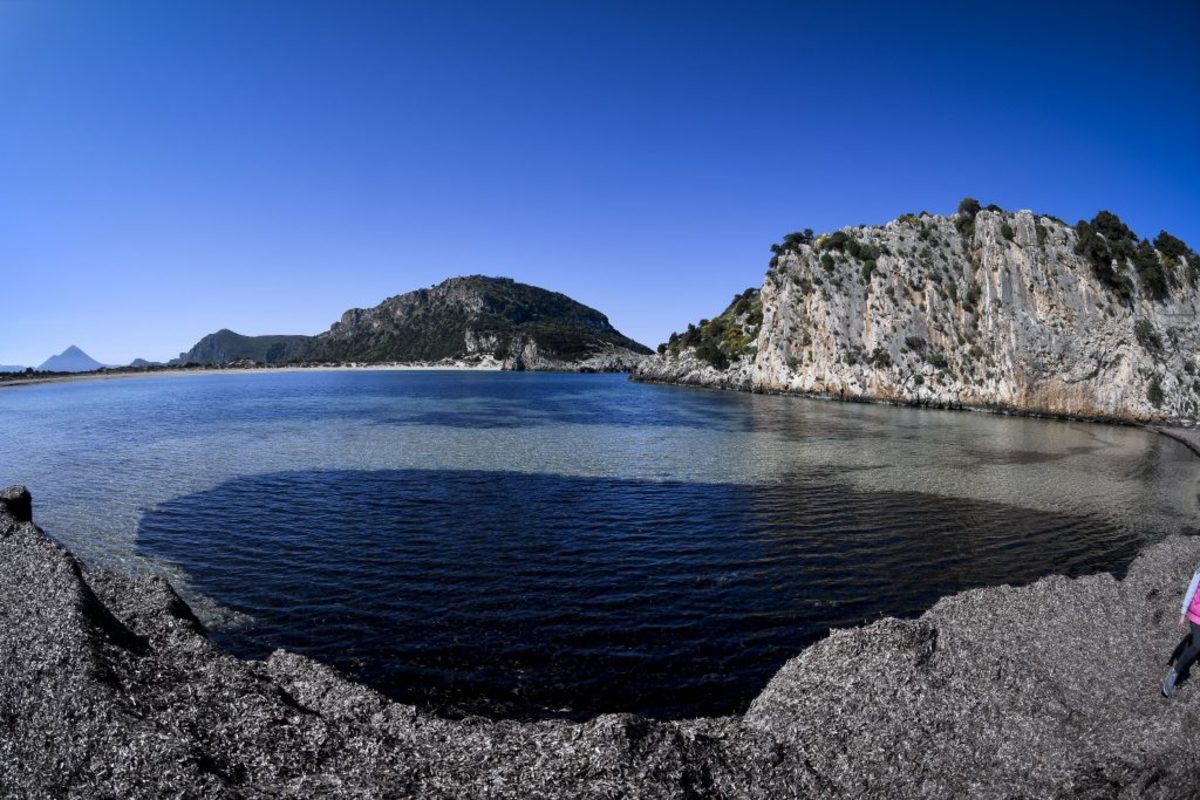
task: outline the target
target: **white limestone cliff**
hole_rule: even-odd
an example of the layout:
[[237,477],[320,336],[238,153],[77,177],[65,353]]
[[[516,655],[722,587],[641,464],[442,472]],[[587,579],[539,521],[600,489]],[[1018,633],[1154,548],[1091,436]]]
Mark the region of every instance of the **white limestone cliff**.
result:
[[[981,210],[971,216],[906,215],[883,226],[848,227],[820,238],[798,237],[779,248],[758,295],[762,318],[748,346],[730,347],[728,311],[690,336],[676,337],[636,371],[636,379],[940,406],[992,408],[1023,412],[1124,420],[1195,419],[1200,411],[1200,299],[1191,251],[1184,256],[1142,248],[1142,271],[1119,254],[1106,271],[1077,246],[1081,233],[1056,219],[1023,211]],[[703,358],[703,339],[714,340],[723,356]],[[708,331],[725,319],[725,338]]]

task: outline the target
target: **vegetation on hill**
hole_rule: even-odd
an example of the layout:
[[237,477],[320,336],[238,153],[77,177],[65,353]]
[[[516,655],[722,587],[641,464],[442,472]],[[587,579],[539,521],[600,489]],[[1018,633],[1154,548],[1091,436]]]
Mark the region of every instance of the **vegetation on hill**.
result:
[[763,318],[762,306],[759,290],[752,287],[737,295],[722,313],[712,320],[701,320],[699,325],[689,324],[687,330],[682,333],[672,333],[667,342],[659,345],[658,352],[677,355],[685,349],[694,349],[695,355],[718,369],[725,369],[733,362],[752,352]]
[[534,347],[540,356],[564,362],[579,361],[620,347],[635,354],[649,354],[651,350],[616,331],[602,313],[558,293],[503,278],[473,276],[448,279],[437,286],[391,297],[372,309],[351,309],[326,332],[317,336],[243,336],[227,329],[208,335],[175,363],[220,364],[248,360],[276,364],[301,361],[426,362],[488,356],[504,361],[517,348]]
[[467,340],[475,342],[475,353],[486,351],[503,361],[514,347],[532,343],[543,356],[568,361],[581,360],[614,346],[640,354],[649,354],[651,350],[614,330],[605,315],[562,294],[503,278],[471,276],[450,279],[434,287],[392,297],[373,309],[350,311],[326,333],[317,338],[317,352],[330,359],[371,361],[430,361],[459,358],[472,353]]
[[279,364],[303,359],[311,347],[314,337],[299,335],[276,335],[246,336],[227,329],[223,329],[203,338],[187,352],[181,354],[173,363],[185,364],[190,363],[207,365],[228,363],[243,360],[250,360],[273,364]]

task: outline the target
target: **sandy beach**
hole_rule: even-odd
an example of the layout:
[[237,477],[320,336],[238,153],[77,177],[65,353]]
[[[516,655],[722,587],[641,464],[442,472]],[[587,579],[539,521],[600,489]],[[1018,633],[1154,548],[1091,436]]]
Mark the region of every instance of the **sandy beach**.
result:
[[14,387],[44,384],[134,378],[196,376],[204,375],[236,373],[240,374],[267,373],[369,371],[501,371],[502,367],[499,361],[489,359],[476,363],[464,362],[396,363],[360,363],[268,366],[264,365],[243,367],[238,366],[182,368],[103,370],[83,373],[65,374],[34,374],[29,376],[19,373],[11,373],[12,377],[0,374],[0,389]]

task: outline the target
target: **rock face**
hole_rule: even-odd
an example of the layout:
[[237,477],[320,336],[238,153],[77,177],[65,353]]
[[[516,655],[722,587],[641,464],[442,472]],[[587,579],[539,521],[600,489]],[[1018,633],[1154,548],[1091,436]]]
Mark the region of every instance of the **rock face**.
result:
[[60,354],[51,357],[38,367],[38,371],[57,372],[86,372],[99,369],[104,366],[93,359],[73,344]]
[[626,797],[1172,797],[1192,796],[1200,778],[1200,687],[1186,683],[1169,702],[1157,694],[1166,659],[1180,636],[1174,626],[1180,594],[1200,556],[1200,539],[1174,538],[1143,552],[1121,582],[1106,574],[1075,580],[1052,577],[1022,588],[981,589],[944,599],[918,620],[885,619],[863,628],[835,632],[785,665],[743,717],[657,722],[626,715],[605,715],[585,723],[441,719],[388,700],[308,659],[281,651],[262,662],[240,662],[213,645],[187,606],[164,581],[87,570],[32,523],[29,494],[16,486],[0,495],[0,797],[476,797],[497,798]]
[[305,361],[439,363],[495,364],[513,370],[629,371],[650,353],[649,349],[619,333],[601,313],[561,294],[502,278],[471,276],[448,279],[437,286],[391,297],[372,309],[350,309],[326,332],[316,336],[242,336],[226,329],[207,336],[173,363],[221,364],[246,359],[274,363]]
[[954,216],[908,215],[882,226],[848,227],[823,237],[794,233],[776,251],[759,296],[761,323],[751,328],[752,339],[738,346],[715,327],[720,317],[668,342],[634,374],[639,379],[929,405],[981,407],[1085,417],[1137,420],[1195,419],[1200,411],[1200,293],[1197,289],[1198,258],[1185,244],[1166,234],[1142,243],[1114,216],[1103,211],[1094,221],[1071,227],[1049,216],[970,208]]

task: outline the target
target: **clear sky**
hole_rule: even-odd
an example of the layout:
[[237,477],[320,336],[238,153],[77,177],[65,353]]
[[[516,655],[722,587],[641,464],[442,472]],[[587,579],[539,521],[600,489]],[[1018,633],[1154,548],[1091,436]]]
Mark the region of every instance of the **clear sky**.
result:
[[961,196],[1054,214],[1072,221],[1109,207],[1145,237],[1165,228],[1200,249],[1200,3],[746,2],[226,2],[76,2],[0,0],[0,364],[35,364],[75,343],[104,363],[170,358],[222,326],[247,334],[321,332],[345,310],[463,273],[501,275],[561,291],[606,313],[619,330],[653,346],[691,321],[719,313],[735,292],[761,284],[771,244],[790,230],[883,222],[907,211],[952,212]]

